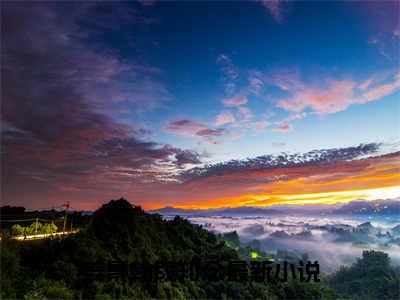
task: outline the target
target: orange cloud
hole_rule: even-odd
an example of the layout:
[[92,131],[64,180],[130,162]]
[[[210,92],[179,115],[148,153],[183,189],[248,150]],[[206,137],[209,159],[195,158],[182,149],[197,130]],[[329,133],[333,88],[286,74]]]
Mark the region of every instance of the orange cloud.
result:
[[[400,152],[382,156],[350,161],[346,161],[323,164],[307,165],[292,167],[283,167],[269,170],[255,171],[231,172],[221,175],[209,176],[188,182],[180,187],[180,196],[176,194],[176,200],[171,205],[184,208],[199,208],[234,207],[246,205],[251,206],[266,206],[283,203],[290,204],[325,203],[346,202],[358,199],[372,200],[377,199],[394,198],[400,196],[400,168],[399,164]],[[185,194],[185,200],[178,199]],[[154,204],[152,207],[161,207]]]

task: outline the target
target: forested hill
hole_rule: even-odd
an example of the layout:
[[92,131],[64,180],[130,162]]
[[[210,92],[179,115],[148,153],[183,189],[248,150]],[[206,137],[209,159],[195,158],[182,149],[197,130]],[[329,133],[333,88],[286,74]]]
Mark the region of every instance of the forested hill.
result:
[[206,277],[194,282],[188,279],[158,282],[149,280],[127,281],[106,278],[95,280],[85,281],[81,269],[89,262],[99,262],[105,264],[116,261],[156,263],[158,261],[184,261],[189,262],[196,257],[201,261],[214,260],[225,266],[231,261],[245,259],[223,241],[210,232],[179,217],[169,221],[162,219],[160,215],[145,213],[140,206],[133,206],[125,199],[111,201],[100,208],[90,217],[90,221],[78,234],[60,239],[21,242],[4,238],[1,242],[1,294],[3,299],[73,299],[77,298],[90,299],[148,299],[152,298],[165,299],[316,299],[336,299],[344,296],[347,299],[398,299],[400,279],[399,270],[391,267],[389,257],[384,252],[368,251],[364,252],[363,257],[354,264],[322,279],[324,285],[317,283],[293,281],[283,282],[266,282],[262,283],[230,281],[226,278],[215,282],[209,282]]
[[217,299],[328,299],[337,297],[333,291],[323,287],[318,283],[291,281],[284,283],[239,283],[225,279],[215,282],[209,282],[204,279],[197,281],[184,280],[157,282],[125,282],[113,279],[107,280],[84,281],[80,268],[88,262],[101,262],[105,263],[116,260],[154,263],[159,260],[188,261],[195,257],[201,260],[215,260],[226,266],[228,261],[241,259],[237,253],[222,242],[218,242],[213,234],[178,217],[170,221],[163,220],[159,215],[146,214],[139,206],[133,206],[124,199],[112,201],[104,205],[94,213],[88,226],[75,235],[62,239],[19,242],[12,240],[3,240],[1,246],[2,271],[1,278],[1,292],[3,298],[48,299],[96,298],[107,299],[123,298],[136,299],[161,298],[188,299],[198,298]]
[[81,266],[88,262],[100,261],[105,262],[118,260],[154,263],[158,260],[189,261],[196,256],[201,260],[213,259],[225,264],[230,260],[236,260],[240,258],[234,250],[217,241],[213,234],[178,217],[170,221],[165,221],[158,215],[147,214],[139,207],[133,207],[127,200],[120,199],[105,204],[93,214],[90,224],[77,235],[62,239],[35,241],[22,243],[10,240],[2,240],[2,274],[1,278],[3,298],[63,298],[134,298],[138,299],[155,298],[206,298],[263,299],[288,298],[333,297],[333,293],[317,284],[294,282],[274,284],[254,283],[241,283],[224,280],[216,282],[198,281],[168,281],[156,283],[146,282],[134,282],[126,283],[116,280],[103,280],[85,283],[79,270]]

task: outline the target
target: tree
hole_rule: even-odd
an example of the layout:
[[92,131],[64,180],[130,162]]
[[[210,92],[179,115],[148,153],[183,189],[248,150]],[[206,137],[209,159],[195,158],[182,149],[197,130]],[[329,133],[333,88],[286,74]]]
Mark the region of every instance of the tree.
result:
[[57,227],[54,223],[55,222],[50,222],[52,223],[47,223],[42,226],[41,231],[42,233],[47,234],[51,234],[57,232],[58,228]]
[[24,234],[24,227],[22,227],[22,226],[18,224],[14,224],[11,229],[12,235],[15,236],[20,236]]
[[372,251],[364,251],[362,257],[355,262],[351,267],[343,267],[334,274],[328,276],[326,280],[327,284],[338,292],[352,296],[358,299],[398,299],[400,296],[400,292],[398,288],[398,283],[400,278],[400,274],[390,264],[390,260],[389,255],[383,252],[370,250]]
[[42,231],[41,230],[42,224],[39,222],[34,222],[29,226],[27,228],[27,234],[31,235],[38,234]]

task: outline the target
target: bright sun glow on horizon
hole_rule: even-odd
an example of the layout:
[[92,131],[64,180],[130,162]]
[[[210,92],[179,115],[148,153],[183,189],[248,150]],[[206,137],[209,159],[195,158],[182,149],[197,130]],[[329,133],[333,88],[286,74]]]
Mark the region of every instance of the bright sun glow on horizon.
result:
[[[282,204],[299,205],[316,204],[329,205],[339,203],[345,203],[357,200],[364,200],[369,201],[391,199],[400,201],[400,186],[394,186],[394,187],[370,189],[366,189],[350,191],[344,191],[321,193],[316,193],[292,195],[276,195],[272,196],[265,194],[241,196],[242,200],[235,205],[222,205],[224,206],[216,205],[173,205],[177,208],[188,209],[208,209],[226,207],[239,207],[244,206],[265,207]],[[162,208],[160,207],[155,207],[150,209]]]

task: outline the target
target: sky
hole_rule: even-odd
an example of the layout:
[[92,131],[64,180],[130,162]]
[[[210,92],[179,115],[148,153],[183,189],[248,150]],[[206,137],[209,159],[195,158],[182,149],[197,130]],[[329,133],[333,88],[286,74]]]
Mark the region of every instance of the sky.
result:
[[1,2],[1,83],[2,105],[1,122],[2,204],[21,205],[31,209],[50,208],[69,201],[75,209],[94,209],[111,199],[123,197],[147,209],[171,206],[190,208],[232,207],[245,205],[264,206],[280,203],[300,204],[345,202],[357,199],[399,199],[400,93],[399,49],[400,33],[398,1],[297,1],[177,2],[142,0],[135,2]]

